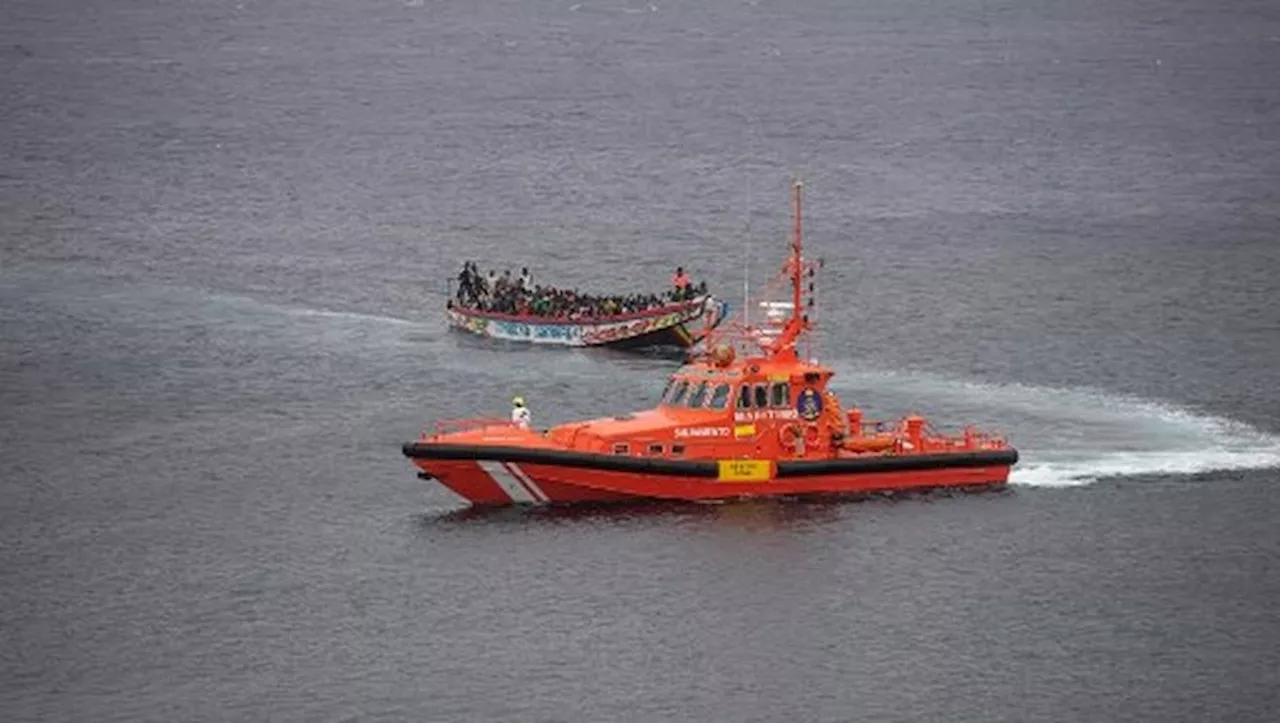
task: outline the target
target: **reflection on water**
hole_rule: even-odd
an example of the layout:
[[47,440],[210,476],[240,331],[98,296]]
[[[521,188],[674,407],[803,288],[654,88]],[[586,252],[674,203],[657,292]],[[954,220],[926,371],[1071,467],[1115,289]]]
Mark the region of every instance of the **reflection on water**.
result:
[[613,502],[494,507],[479,506],[424,513],[417,517],[417,524],[425,529],[461,525],[534,525],[607,522],[611,524],[655,520],[665,521],[690,520],[725,522],[752,529],[784,529],[816,522],[826,522],[853,515],[862,505],[925,502],[960,496],[994,496],[1015,494],[1010,487],[979,487],[972,489],[943,489],[836,495],[832,494],[692,502],[659,500],[636,502]]

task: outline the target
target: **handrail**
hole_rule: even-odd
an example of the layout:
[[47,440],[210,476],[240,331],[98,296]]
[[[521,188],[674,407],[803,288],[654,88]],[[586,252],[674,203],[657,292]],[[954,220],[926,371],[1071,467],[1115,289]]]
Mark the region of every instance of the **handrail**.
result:
[[425,428],[422,433],[423,438],[437,437],[446,434],[455,433],[488,426],[495,426],[516,427],[515,423],[507,419],[492,417],[476,417],[478,418],[455,419],[446,419],[434,421],[430,435]]
[[[1005,436],[997,433],[979,430],[971,425],[966,426],[960,434],[942,434],[930,423],[926,421],[921,427],[921,451],[932,449],[1003,449],[1008,447],[1008,441]],[[874,420],[862,419],[857,437],[906,439],[905,419],[891,420]]]

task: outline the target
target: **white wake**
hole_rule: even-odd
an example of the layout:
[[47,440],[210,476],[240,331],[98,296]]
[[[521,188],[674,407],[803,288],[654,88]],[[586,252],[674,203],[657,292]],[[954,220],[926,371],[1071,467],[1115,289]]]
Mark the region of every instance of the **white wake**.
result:
[[1280,468],[1280,436],[1222,417],[1204,414],[1179,406],[1092,389],[1066,389],[1009,384],[976,383],[924,373],[871,371],[837,363],[833,385],[846,405],[856,400],[868,417],[893,417],[909,412],[920,412],[941,429],[954,431],[967,422],[1007,434],[1021,456],[1009,479],[1014,484],[1043,487],[1084,486],[1104,478],[1158,475],[1187,475],[1213,471]]
[[303,317],[314,317],[359,323],[390,324],[400,326],[426,326],[424,322],[383,315],[368,314],[356,312],[337,311],[318,309],[290,307],[286,309],[286,313]]

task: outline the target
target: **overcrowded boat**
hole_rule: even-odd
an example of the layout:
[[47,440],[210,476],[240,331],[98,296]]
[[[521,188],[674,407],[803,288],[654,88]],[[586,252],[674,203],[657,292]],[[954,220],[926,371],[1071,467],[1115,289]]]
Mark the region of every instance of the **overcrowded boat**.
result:
[[601,295],[533,283],[527,267],[517,278],[506,271],[501,277],[492,271],[483,277],[473,262],[467,262],[459,276],[455,294],[445,305],[449,326],[473,334],[505,340],[568,346],[603,346],[625,349],[660,347],[687,349],[695,346],[728,315],[728,304],[707,293],[705,282],[694,285],[682,267],[677,269],[670,289],[661,293]]
[[531,428],[523,399],[517,399],[512,419],[445,421],[402,447],[425,480],[435,480],[477,506],[654,500],[720,500],[729,498],[860,494],[941,488],[989,488],[1005,484],[1019,454],[1003,437],[967,426],[952,436],[938,432],[920,415],[882,422],[867,419],[860,408],[843,409],[830,384],[834,371],[815,360],[801,357],[798,344],[815,328],[813,294],[817,264],[803,257],[800,183],[793,187],[793,227],[790,253],[774,283],[790,285],[790,300],[762,301],[763,319],[758,325],[734,320],[711,333],[703,350],[671,375],[655,408],[624,415],[566,423],[540,431]]

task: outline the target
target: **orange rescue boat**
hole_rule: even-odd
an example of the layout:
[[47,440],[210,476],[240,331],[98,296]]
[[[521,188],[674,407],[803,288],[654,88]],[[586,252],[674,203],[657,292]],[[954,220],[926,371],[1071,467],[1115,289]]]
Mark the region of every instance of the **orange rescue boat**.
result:
[[860,409],[843,410],[829,386],[833,370],[799,355],[797,345],[811,330],[816,263],[803,259],[800,182],[793,189],[793,235],[790,255],[775,282],[790,282],[790,302],[761,302],[766,315],[763,324],[729,323],[713,334],[704,352],[673,373],[656,408],[627,415],[567,423],[539,432],[497,419],[442,422],[402,449],[428,480],[434,479],[477,506],[653,500],[713,500],[745,497],[860,494],[941,488],[986,488],[1005,484],[1019,454],[1004,438],[967,427],[959,435],[939,435],[918,415],[887,423],[864,420]]

